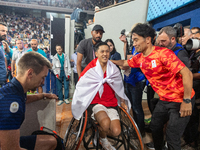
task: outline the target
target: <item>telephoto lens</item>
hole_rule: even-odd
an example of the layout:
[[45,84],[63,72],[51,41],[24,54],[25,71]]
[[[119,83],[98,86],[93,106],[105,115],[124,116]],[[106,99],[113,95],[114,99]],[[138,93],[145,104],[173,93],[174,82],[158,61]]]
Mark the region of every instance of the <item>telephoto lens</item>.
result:
[[196,39],[189,39],[186,44],[185,46],[186,50],[190,50],[188,51],[192,50],[195,50],[200,49],[200,40]]

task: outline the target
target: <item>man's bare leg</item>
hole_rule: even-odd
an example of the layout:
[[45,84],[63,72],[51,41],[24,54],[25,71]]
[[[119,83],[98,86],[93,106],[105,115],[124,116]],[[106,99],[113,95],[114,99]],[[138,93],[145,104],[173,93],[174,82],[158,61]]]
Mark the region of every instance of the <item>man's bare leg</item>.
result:
[[121,133],[121,129],[120,120],[113,120],[111,121],[109,117],[108,117],[106,112],[105,111],[101,111],[94,115],[95,117],[95,118],[99,124],[100,126],[100,137],[104,138],[107,136],[105,135],[113,136],[114,136],[114,137],[119,135]]
[[55,150],[55,149],[57,146],[57,142],[56,138],[50,135],[37,135],[36,139],[35,150]]

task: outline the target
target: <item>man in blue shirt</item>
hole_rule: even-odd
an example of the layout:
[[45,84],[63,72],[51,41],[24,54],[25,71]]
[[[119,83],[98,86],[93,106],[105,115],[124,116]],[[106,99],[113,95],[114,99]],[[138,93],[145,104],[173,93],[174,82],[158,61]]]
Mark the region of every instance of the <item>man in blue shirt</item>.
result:
[[2,40],[5,40],[6,39],[7,31],[8,31],[7,26],[5,23],[1,22],[0,23],[0,88],[6,81],[6,77],[7,73],[6,66],[5,62],[7,61],[5,56],[2,44]]
[[[27,50],[27,52],[29,52],[33,51],[37,52],[47,58],[46,53],[42,50],[38,48],[38,43],[37,39],[32,39],[31,42],[31,49]],[[42,84],[39,88],[38,86],[38,93],[43,93],[42,85],[43,86]]]
[[38,43],[37,39],[32,39],[31,42],[31,49],[27,50],[27,52],[29,52],[34,51],[39,53],[45,57],[47,58],[46,53],[42,50],[38,48]]
[[54,150],[58,144],[54,136],[48,135],[37,135],[26,136],[20,137],[20,129],[19,131],[21,125],[24,120],[25,114],[25,104],[31,102],[46,98],[51,99],[58,99],[57,95],[52,94],[48,94],[44,93],[45,94],[26,95],[28,90],[34,90],[42,84],[44,83],[44,80],[47,75],[49,69],[51,69],[51,64],[48,60],[37,53],[31,52],[23,55],[18,63],[18,72],[16,78],[14,78],[0,89],[0,145],[0,149],[13,150],[18,150],[24,148],[30,150],[38,149],[45,150]]

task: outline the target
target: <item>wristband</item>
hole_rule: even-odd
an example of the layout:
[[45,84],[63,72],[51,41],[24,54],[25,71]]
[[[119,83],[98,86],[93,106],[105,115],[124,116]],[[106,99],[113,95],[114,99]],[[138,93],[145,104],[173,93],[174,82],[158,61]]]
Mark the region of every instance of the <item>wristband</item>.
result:
[[59,75],[57,73],[56,77],[59,78]]
[[182,100],[186,103],[190,103],[191,101],[191,99],[184,99]]

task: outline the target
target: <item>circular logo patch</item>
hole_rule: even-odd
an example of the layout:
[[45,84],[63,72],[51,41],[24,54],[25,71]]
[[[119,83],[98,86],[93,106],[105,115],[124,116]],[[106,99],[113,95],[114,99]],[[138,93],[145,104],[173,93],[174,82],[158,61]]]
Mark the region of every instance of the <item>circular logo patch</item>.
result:
[[10,106],[10,112],[12,113],[16,113],[17,112],[19,108],[19,104],[16,102],[12,102]]

